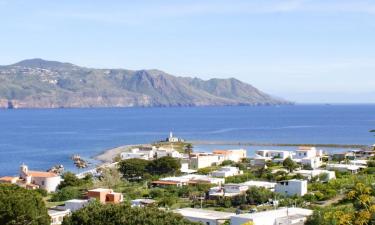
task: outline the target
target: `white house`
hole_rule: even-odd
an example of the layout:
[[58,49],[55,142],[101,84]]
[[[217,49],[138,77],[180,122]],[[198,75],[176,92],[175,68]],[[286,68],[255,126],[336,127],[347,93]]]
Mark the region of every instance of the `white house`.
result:
[[281,150],[257,150],[255,154],[264,157],[266,157],[272,160],[277,161],[282,161],[289,157],[292,158],[292,153],[291,151]]
[[150,205],[152,205],[156,203],[156,201],[152,199],[134,199],[136,200],[131,200],[131,207],[144,207]]
[[211,175],[215,177],[226,177],[235,176],[243,173],[244,172],[240,171],[238,167],[234,167],[226,166],[225,167],[221,167],[219,170],[213,171]]
[[225,183],[225,179],[223,178],[216,178],[205,175],[191,174],[186,175],[177,177],[168,177],[162,178],[158,181],[153,181],[152,184],[156,186],[165,186],[169,185],[178,186],[182,186],[191,184],[204,183],[217,185],[221,186]]
[[189,168],[195,170],[202,168],[209,167],[215,165],[219,165],[225,160],[225,156],[224,155],[208,153],[193,153],[189,161]]
[[252,180],[248,181],[241,184],[248,186],[249,187],[263,187],[272,191],[273,191],[276,185],[277,184],[273,182],[261,181],[257,181]]
[[365,166],[361,166],[349,164],[327,164],[326,167],[327,170],[331,170],[343,172],[349,172],[354,174],[359,172],[361,169],[366,168]]
[[71,213],[69,209],[63,210],[64,209],[59,209],[51,208],[53,209],[48,209],[48,215],[50,216],[51,220],[51,225],[58,225],[62,224],[63,218]]
[[229,150],[215,150],[211,153],[218,155],[220,155],[224,156],[224,160],[228,160],[236,162],[241,162],[242,160],[242,159],[246,158],[247,152],[245,149],[231,149]]
[[40,189],[44,189],[48,192],[52,192],[56,191],[57,187],[60,183],[61,182],[61,178],[60,176],[56,174],[51,172],[35,171],[29,171],[28,166],[24,164],[20,166],[20,177],[25,185],[37,185]]
[[242,194],[243,194],[250,188],[246,185],[240,184],[225,184],[224,186],[220,187],[221,186],[210,188],[209,192],[209,196],[212,197],[223,197],[221,196],[230,197],[236,196]]
[[192,221],[193,222],[199,222],[204,224],[205,225],[219,225],[223,224],[227,221],[231,219],[230,218],[236,214],[232,213],[224,212],[210,210],[193,208],[184,208],[180,209],[172,211],[181,215],[188,220]]
[[303,147],[299,147],[297,151],[296,149],[296,153],[294,157],[293,158],[297,159],[310,158],[317,157],[315,156],[322,157],[323,155],[323,151],[321,150],[319,150],[314,147],[305,147],[301,146]]
[[295,174],[299,174],[308,179],[309,180],[313,178],[314,177],[324,174],[326,174],[326,180],[322,180],[324,181],[328,181],[336,178],[335,172],[334,171],[324,170],[314,169],[316,170],[302,170],[294,171]]
[[183,153],[182,155],[181,153],[177,151],[172,148],[158,148],[156,151],[155,156],[156,154],[156,158],[160,158],[162,157],[169,156],[175,158],[181,158],[183,157]]
[[120,155],[121,159],[124,160],[136,158],[139,159],[150,160],[154,159],[156,152],[155,150],[141,150],[138,148],[134,148],[127,152],[122,152]]
[[289,196],[297,195],[298,196],[302,196],[306,194],[307,192],[307,181],[305,180],[301,180],[293,179],[291,180],[287,180],[278,182],[275,187],[275,192],[278,193]]
[[72,212],[74,212],[86,206],[90,203],[90,200],[86,199],[70,199],[72,200],[65,201],[63,208]]
[[231,225],[240,225],[244,224],[248,222],[253,222],[254,225],[303,225],[306,220],[308,216],[312,215],[313,211],[308,209],[300,208],[281,208],[279,209],[266,211],[253,213],[241,214],[232,216],[230,222]]

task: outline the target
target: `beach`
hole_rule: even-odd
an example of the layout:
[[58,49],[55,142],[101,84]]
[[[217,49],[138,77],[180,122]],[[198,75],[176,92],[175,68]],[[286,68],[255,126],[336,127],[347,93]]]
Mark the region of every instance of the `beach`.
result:
[[113,162],[113,158],[115,157],[121,153],[126,151],[130,148],[138,145],[133,144],[135,145],[125,145],[110,149],[106,150],[99,154],[93,157],[96,160],[98,160],[104,163],[109,163]]

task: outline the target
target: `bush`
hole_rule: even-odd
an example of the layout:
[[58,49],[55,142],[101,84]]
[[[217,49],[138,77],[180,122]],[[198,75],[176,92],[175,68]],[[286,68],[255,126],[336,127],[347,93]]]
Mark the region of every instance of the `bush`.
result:
[[251,172],[247,172],[241,175],[234,176],[225,178],[225,182],[228,183],[242,183],[247,181],[251,179],[254,179],[255,177]]
[[63,180],[58,187],[58,189],[62,189],[62,188],[70,186],[71,187],[78,187],[86,185],[90,186],[91,184],[92,186],[92,177],[91,175],[87,175],[85,178],[81,179],[77,178],[75,174],[70,172],[67,172],[62,175]]
[[92,225],[111,224],[132,225],[145,224],[149,225],[170,224],[188,225],[199,224],[197,223],[191,222],[185,219],[180,215],[173,213],[160,210],[154,207],[131,207],[125,204],[117,204],[119,205],[109,204],[104,205],[97,203],[92,203],[86,207],[74,212],[69,216],[64,217],[62,225]]
[[63,188],[57,192],[52,195],[51,201],[57,202],[60,201],[64,201],[72,199],[80,198],[82,195],[81,191],[78,188],[74,187],[65,187]]
[[40,189],[33,190],[38,193],[43,197],[45,197],[49,194],[48,193],[46,190],[42,189],[38,188]]
[[268,202],[268,200],[274,198],[274,193],[267,189],[263,187],[251,187],[247,190],[246,195],[248,203],[254,205],[262,204]]

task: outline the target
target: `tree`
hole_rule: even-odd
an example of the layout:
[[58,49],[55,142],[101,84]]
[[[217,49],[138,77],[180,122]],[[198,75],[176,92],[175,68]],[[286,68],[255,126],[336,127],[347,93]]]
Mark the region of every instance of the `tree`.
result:
[[120,173],[117,169],[113,168],[107,168],[102,171],[99,184],[102,187],[113,188],[120,184],[122,182]]
[[190,155],[193,151],[193,145],[191,143],[187,143],[185,146],[185,150],[184,148],[185,153]]
[[283,167],[287,169],[291,172],[294,172],[292,171],[298,167],[298,165],[289,157],[287,158],[283,161]]
[[114,225],[118,224],[125,225],[136,225],[143,224],[154,225],[165,224],[188,225],[199,224],[197,223],[191,222],[185,219],[180,215],[169,212],[163,211],[155,207],[131,207],[125,204],[120,204],[116,205],[112,204],[103,205],[98,203],[93,203],[85,207],[72,213],[70,216],[64,217],[63,225],[100,225],[104,224],[109,225]]
[[81,191],[76,187],[75,187],[68,186],[61,189],[55,193],[53,195],[51,199],[51,200],[55,202],[60,201],[64,201],[72,199],[80,198],[82,195]]
[[71,186],[72,187],[77,187],[85,185],[90,186],[92,185],[92,176],[90,175],[88,175],[82,179],[77,178],[75,174],[71,172],[67,172],[62,175],[63,181],[59,184],[58,188],[61,189],[65,187]]
[[42,199],[41,195],[34,191],[24,189],[15,185],[5,184],[0,184],[0,224],[5,225],[25,224],[34,225],[50,225],[50,218],[47,212],[46,207]]
[[247,190],[246,194],[246,197],[249,204],[256,205],[266,203],[268,200],[273,198],[274,197],[274,193],[267,189],[263,187],[251,187]]
[[147,170],[150,174],[155,175],[176,174],[174,173],[178,172],[181,167],[181,165],[180,160],[169,156],[165,156],[154,160],[149,163],[146,167]]
[[119,170],[124,178],[130,181],[135,180],[139,180],[143,178],[147,173],[146,167],[149,165],[149,161],[141,159],[126,159],[128,160],[124,160],[119,163]]

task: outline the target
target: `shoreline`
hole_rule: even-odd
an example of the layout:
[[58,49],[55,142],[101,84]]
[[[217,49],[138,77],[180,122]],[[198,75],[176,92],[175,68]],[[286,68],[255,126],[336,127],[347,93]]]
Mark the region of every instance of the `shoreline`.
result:
[[355,149],[367,149],[372,147],[370,145],[356,144],[323,144],[301,143],[267,143],[240,141],[218,141],[196,140],[194,141],[189,141],[194,145],[224,145],[245,146],[269,146],[290,147],[296,147],[300,146],[315,147],[336,148]]
[[[194,141],[189,141],[194,145],[222,145],[245,146],[268,146],[291,147],[296,147],[300,146],[317,147],[334,148],[353,149],[369,149],[370,147],[369,145],[349,144],[313,144],[283,143],[263,143],[251,142],[221,141],[211,141],[198,140]],[[129,149],[129,148],[141,145],[150,145],[148,144],[128,144],[130,145],[125,145],[105,150],[97,154],[91,158],[102,162],[102,164],[107,163],[112,163],[114,157],[123,152]]]
[[104,150],[97,154],[91,157],[92,158],[101,162],[103,163],[101,164],[108,163],[112,163],[114,157],[132,147],[134,147],[140,145],[144,145],[142,144],[131,144],[129,145],[124,145],[116,147],[109,149]]

